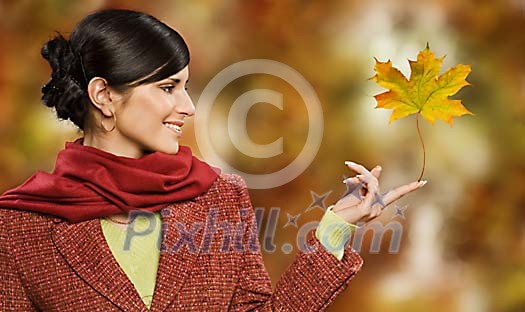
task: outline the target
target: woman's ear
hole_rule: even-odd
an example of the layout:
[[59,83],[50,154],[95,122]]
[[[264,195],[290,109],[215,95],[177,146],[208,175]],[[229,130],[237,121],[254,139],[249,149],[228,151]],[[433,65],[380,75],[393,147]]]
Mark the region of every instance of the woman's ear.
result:
[[98,77],[93,77],[89,83],[87,89],[89,97],[92,103],[101,111],[103,115],[107,117],[111,117],[115,111],[116,107],[114,107],[116,103],[114,103],[115,98],[119,98],[115,90],[109,87],[107,82],[104,78]]

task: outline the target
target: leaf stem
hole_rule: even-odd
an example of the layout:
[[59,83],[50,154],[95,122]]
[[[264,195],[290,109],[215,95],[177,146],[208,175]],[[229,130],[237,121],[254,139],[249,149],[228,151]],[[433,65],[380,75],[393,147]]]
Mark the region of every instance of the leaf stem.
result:
[[418,179],[418,182],[422,180],[421,179],[424,173],[426,160],[426,155],[425,148],[421,133],[419,126],[419,113],[417,113],[416,116],[416,125],[420,141],[422,146],[423,152],[423,165],[421,173]]

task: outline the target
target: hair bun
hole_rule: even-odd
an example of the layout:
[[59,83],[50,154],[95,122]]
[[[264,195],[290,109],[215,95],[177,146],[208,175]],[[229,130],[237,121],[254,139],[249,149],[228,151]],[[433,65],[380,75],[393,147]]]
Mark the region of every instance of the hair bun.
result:
[[59,119],[70,119],[81,128],[83,119],[85,112],[85,101],[87,96],[78,81],[74,76],[75,71],[78,67],[80,62],[79,58],[74,53],[69,40],[65,39],[59,32],[56,36],[44,44],[41,50],[42,57],[48,61],[52,70],[51,78],[42,88],[42,103],[48,107],[55,107]]
[[52,71],[52,77],[60,79],[68,75],[76,65],[77,61],[70,44],[70,40],[65,39],[59,32],[56,37],[50,40],[43,46],[41,50],[41,54],[49,63],[51,67]]

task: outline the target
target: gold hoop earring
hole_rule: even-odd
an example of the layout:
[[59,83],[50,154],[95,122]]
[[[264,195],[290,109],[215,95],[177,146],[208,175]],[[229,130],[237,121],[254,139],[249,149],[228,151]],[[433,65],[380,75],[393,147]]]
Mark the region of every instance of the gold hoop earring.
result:
[[116,116],[117,115],[113,114],[112,115],[114,122],[114,124],[112,128],[110,130],[106,130],[108,129],[104,126],[103,120],[104,122],[104,116],[100,121],[101,126],[106,132],[110,132],[113,131],[116,127]]

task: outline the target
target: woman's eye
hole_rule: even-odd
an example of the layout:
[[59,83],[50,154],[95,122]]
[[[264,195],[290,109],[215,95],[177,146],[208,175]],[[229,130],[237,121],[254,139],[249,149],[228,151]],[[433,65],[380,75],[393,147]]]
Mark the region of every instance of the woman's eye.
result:
[[174,86],[164,86],[160,88],[166,92],[171,94],[173,89],[174,89]]

